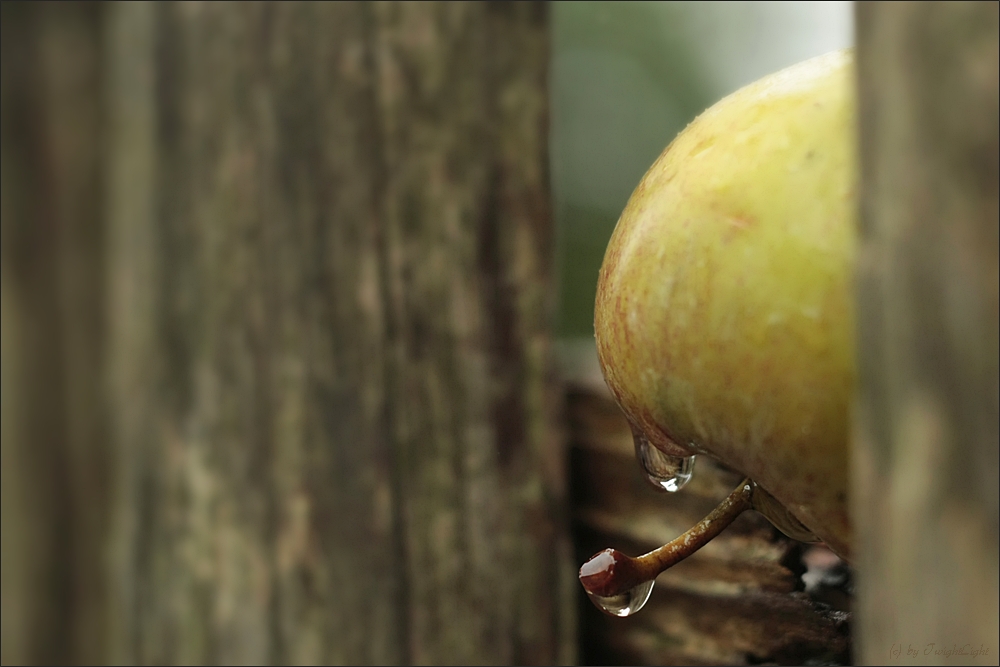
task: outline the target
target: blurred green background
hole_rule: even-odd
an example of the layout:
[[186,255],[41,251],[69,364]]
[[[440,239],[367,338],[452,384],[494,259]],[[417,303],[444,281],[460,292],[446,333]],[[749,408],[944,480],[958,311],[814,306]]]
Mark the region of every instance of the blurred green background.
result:
[[643,174],[669,142],[704,109],[747,83],[804,59],[853,44],[852,2],[661,2],[552,3],[551,150],[554,207],[558,230],[559,314],[557,331],[563,354],[590,356],[593,345],[593,307],[597,277],[605,247],[618,217]]

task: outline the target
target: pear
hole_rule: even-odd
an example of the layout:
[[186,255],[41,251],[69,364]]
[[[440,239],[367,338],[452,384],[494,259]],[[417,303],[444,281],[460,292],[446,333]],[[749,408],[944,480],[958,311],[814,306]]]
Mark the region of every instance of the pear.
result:
[[755,82],[726,97],[697,118],[667,147],[636,187],[611,237],[600,273],[595,310],[596,345],[605,380],[636,434],[638,444],[645,440],[670,460],[682,461],[694,454],[708,455],[748,476],[729,500],[728,516],[753,506],[791,536],[808,540],[814,534],[845,560],[851,557],[851,531],[847,503],[850,409],[855,380],[853,286],[857,208],[856,126],[853,54],[848,49],[813,58]]

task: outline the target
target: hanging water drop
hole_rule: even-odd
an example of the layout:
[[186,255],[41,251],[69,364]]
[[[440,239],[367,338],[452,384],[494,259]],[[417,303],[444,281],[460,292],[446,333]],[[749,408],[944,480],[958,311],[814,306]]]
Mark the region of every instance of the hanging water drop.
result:
[[654,579],[642,583],[622,594],[607,597],[594,594],[588,591],[588,595],[593,603],[604,612],[617,617],[625,617],[634,614],[644,607],[650,596],[654,583]]
[[736,489],[701,521],[682,535],[654,550],[636,558],[631,557],[620,551],[610,548],[595,554],[580,567],[579,580],[594,604],[608,614],[621,617],[632,615],[641,609],[649,599],[655,578],[666,569],[691,555],[716,536],[742,513],[752,507],[753,482],[745,478]]
[[657,488],[670,492],[677,492],[686,485],[692,476],[696,456],[675,456],[664,453],[651,444],[641,432],[634,431],[634,443],[636,456],[647,477]]
[[[580,580],[592,602],[601,610],[613,616],[624,617],[635,613],[641,609],[649,599],[654,583],[653,579],[642,581],[623,593],[611,595],[602,595],[595,591],[608,592],[608,585],[623,578],[627,581],[636,574],[631,571],[630,558],[612,549],[607,549],[590,558],[580,569]],[[615,590],[616,586],[610,589]]]

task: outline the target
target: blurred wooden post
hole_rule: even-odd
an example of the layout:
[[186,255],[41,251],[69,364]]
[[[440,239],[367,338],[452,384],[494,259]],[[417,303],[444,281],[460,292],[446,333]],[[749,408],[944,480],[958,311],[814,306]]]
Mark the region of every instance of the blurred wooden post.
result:
[[564,497],[550,357],[552,228],[546,170],[547,26],[544,6],[532,4],[207,3],[113,6],[111,19],[112,115],[111,251],[114,399],[121,456],[115,535],[118,642],[128,658],[144,662],[395,663],[547,663],[567,660],[572,642],[564,600],[569,571],[569,543],[559,519]]
[[854,456],[856,519],[859,532],[859,659],[865,663],[895,662],[997,664],[998,640],[998,301],[998,7],[996,3],[862,3],[857,9],[862,157],[862,221],[858,291],[861,385]]
[[[546,664],[575,661],[574,575],[566,521],[565,466],[557,423],[559,395],[550,361],[553,316],[552,235],[547,166],[548,10],[540,3],[109,3],[94,10],[88,50],[64,52],[54,77],[74,72],[85,102],[34,95],[35,49],[9,18],[37,10],[4,3],[3,258],[3,662]],[[91,120],[102,90],[106,123],[74,128],[69,145],[83,152],[72,164],[83,185],[50,181],[52,154],[66,141],[45,123]],[[66,443],[82,408],[81,434],[94,439],[88,415],[107,428],[91,452]],[[101,473],[106,505],[78,503],[93,470]],[[64,604],[83,585],[109,592],[90,609]],[[96,647],[83,651],[66,638],[80,628],[92,631]],[[64,276],[63,261],[79,256],[97,262]]]
[[0,527],[0,660],[4,664],[94,663],[103,660],[106,648],[104,554],[107,523],[108,448],[103,396],[100,391],[104,343],[100,152],[100,11],[95,3],[2,3],[2,93],[0,97],[0,199],[2,346],[2,443],[0,449],[2,520]]

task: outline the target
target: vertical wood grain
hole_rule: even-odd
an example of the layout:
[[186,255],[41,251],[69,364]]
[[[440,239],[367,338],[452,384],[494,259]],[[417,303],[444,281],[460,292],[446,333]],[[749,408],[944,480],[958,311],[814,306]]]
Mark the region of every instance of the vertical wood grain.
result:
[[553,234],[548,178],[548,17],[541,3],[194,3],[3,4],[3,661],[112,663],[549,664],[575,660],[574,572],[568,529],[564,454],[558,423],[560,396],[551,362]]
[[874,663],[915,659],[928,664],[985,663],[996,660],[998,645],[998,402],[998,182],[998,8],[996,3],[929,3],[859,3],[857,12],[862,171],[861,248],[858,287],[861,384],[854,461],[855,518],[860,536],[859,572],[860,660]]

